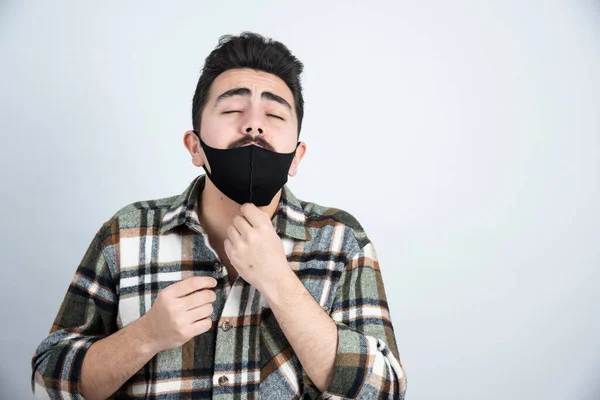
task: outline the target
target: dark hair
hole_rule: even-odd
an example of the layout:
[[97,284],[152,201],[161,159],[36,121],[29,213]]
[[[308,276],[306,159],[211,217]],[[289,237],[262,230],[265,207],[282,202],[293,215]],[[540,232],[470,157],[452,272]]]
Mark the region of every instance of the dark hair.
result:
[[207,102],[210,88],[214,80],[222,73],[230,69],[241,68],[249,68],[276,75],[284,81],[292,92],[298,121],[298,136],[301,129],[304,103],[300,78],[304,65],[294,56],[284,44],[251,32],[244,32],[238,36],[226,35],[221,37],[217,46],[207,57],[193,97],[192,112],[192,123],[195,131],[200,131],[201,119],[202,112]]

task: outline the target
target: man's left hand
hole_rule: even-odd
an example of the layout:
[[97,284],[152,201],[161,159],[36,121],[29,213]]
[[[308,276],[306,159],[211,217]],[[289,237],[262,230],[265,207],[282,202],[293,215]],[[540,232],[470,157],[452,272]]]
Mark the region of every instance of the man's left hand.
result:
[[251,203],[247,203],[241,206],[241,215],[236,216],[227,231],[227,238],[224,243],[224,249],[230,261],[240,276],[265,296],[267,291],[276,287],[277,283],[288,277],[291,270],[287,261],[282,243],[272,224],[270,217]]

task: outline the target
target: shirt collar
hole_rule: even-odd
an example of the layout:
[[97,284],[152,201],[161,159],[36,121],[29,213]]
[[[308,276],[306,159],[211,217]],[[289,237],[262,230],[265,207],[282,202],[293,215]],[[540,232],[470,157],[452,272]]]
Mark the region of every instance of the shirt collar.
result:
[[[164,216],[161,223],[160,232],[162,234],[181,225],[185,225],[194,231],[201,234],[206,234],[200,223],[199,216],[198,202],[199,196],[205,186],[206,175],[200,175],[194,179],[183,193],[175,198],[171,206]],[[305,241],[311,239],[306,222],[307,217],[303,207],[301,201],[297,199],[288,187],[284,185],[278,207],[272,219],[273,226],[278,234],[292,238]]]

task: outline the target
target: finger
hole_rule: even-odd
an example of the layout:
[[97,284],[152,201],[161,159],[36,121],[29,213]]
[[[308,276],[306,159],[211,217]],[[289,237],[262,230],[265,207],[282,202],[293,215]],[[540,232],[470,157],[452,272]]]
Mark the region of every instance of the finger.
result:
[[180,299],[182,302],[182,307],[187,311],[196,308],[205,304],[213,303],[216,299],[216,294],[213,290],[205,289],[193,293]]
[[191,325],[192,327],[193,336],[196,336],[201,334],[210,330],[213,324],[213,321],[209,318],[205,318],[195,322]]
[[234,258],[232,253],[233,247],[233,245],[230,239],[225,239],[224,244],[224,249],[229,259],[233,262],[232,259]]
[[217,283],[216,279],[206,276],[201,277],[191,277],[183,280],[172,285],[165,289],[172,293],[176,297],[183,297],[188,295],[198,290],[214,288]]
[[238,242],[241,238],[240,232],[237,230],[235,226],[231,225],[227,228],[227,236],[230,241],[234,244],[238,243]]
[[193,323],[208,317],[210,317],[213,311],[213,307],[212,304],[206,304],[199,307],[193,309],[186,312],[186,319],[191,323]]
[[250,225],[256,228],[257,227],[265,223],[265,219],[271,221],[266,214],[257,208],[254,204],[250,203],[246,203],[241,206],[240,210],[243,217],[248,221]]
[[233,218],[233,224],[241,236],[248,236],[248,235],[253,228],[252,226],[246,218],[240,215],[237,216]]

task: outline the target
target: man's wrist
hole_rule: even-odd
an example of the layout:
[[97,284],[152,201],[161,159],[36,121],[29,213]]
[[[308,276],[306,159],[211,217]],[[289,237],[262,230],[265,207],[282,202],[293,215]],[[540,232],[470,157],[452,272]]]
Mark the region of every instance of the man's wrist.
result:
[[157,340],[152,334],[152,328],[147,314],[146,314],[130,324],[131,334],[135,337],[137,342],[140,343],[140,349],[142,353],[150,358],[157,354],[158,352],[162,350]]
[[295,294],[305,289],[301,282],[288,264],[286,264],[286,269],[265,292],[261,292],[269,304],[271,308],[284,306],[284,302],[289,302],[290,298]]

